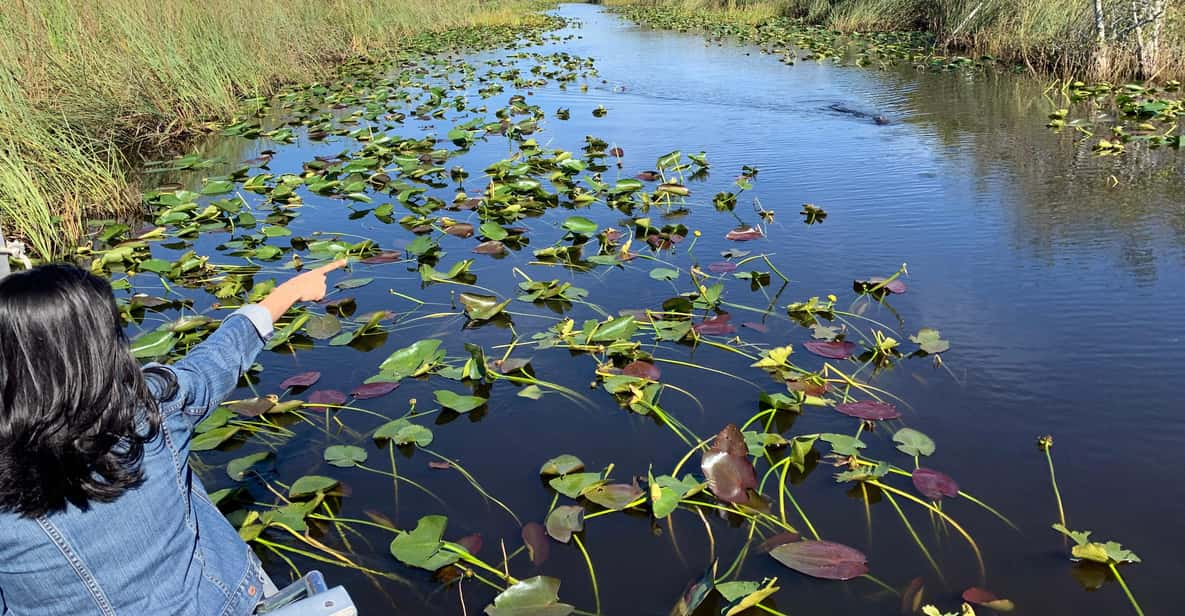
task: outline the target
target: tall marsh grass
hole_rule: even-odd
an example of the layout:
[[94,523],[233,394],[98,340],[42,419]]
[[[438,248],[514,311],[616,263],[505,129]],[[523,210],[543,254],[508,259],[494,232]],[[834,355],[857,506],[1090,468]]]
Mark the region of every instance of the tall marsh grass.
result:
[[[607,4],[633,4],[666,6],[688,11],[719,10],[735,12],[737,16],[784,15],[846,32],[863,31],[924,30],[935,34],[939,43],[956,52],[997,57],[1004,60],[1017,62],[1062,78],[1092,78],[1118,81],[1137,77],[1138,65],[1132,19],[1132,0],[1103,0],[1109,32],[1119,35],[1111,42],[1111,64],[1102,75],[1095,70],[1096,47],[1093,0],[605,0]],[[1168,0],[1159,63],[1151,77],[1185,79],[1185,0]]]
[[77,238],[86,214],[116,212],[137,205],[127,179],[128,160],[157,150],[210,120],[232,116],[243,96],[266,95],[285,82],[321,80],[343,59],[358,54],[380,55],[396,50],[408,35],[460,26],[510,24],[529,13],[527,0],[5,0],[0,3],[0,225],[11,234],[28,239],[38,256],[59,256]]

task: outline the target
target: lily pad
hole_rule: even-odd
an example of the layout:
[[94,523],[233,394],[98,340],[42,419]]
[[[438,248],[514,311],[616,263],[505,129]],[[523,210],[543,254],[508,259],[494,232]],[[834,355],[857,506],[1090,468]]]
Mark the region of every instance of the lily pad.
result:
[[400,561],[408,565],[434,571],[457,562],[460,558],[458,554],[443,549],[442,537],[447,526],[447,517],[438,515],[429,515],[419,519],[415,528],[409,532],[400,533],[390,544],[390,552]]
[[962,594],[962,599],[970,604],[980,605],[999,612],[1010,612],[1015,609],[1015,605],[1011,600],[998,598],[994,593],[979,587],[972,587],[965,590]]
[[366,400],[380,397],[390,393],[399,387],[399,383],[387,382],[378,382],[359,385],[350,392],[351,396],[358,400]]
[[347,400],[347,396],[342,392],[337,390],[319,390],[312,393],[308,396],[308,401],[309,409],[315,411],[327,412],[331,406],[339,406],[344,405]]
[[868,400],[838,404],[834,407],[840,413],[861,419],[871,421],[890,420],[899,418],[900,414],[893,404],[881,401]]
[[599,485],[582,491],[582,496],[592,502],[611,510],[621,510],[625,508],[643,495],[643,491],[635,485],[619,483],[617,484]]
[[548,577],[539,576],[520,581],[495,597],[492,605],[487,605],[484,611],[487,616],[568,616],[576,610],[572,605],[559,602],[558,593],[560,585],[560,580]]
[[772,578],[760,582],[736,581],[717,584],[716,589],[724,598],[728,602],[722,611],[723,616],[736,616],[756,606],[779,590],[781,588],[776,586],[777,578]]
[[508,299],[499,303],[496,296],[470,293],[461,293],[458,297],[458,301],[463,305],[466,313],[469,318],[477,321],[492,319],[504,310],[512,300]]
[[931,500],[939,500],[944,497],[956,497],[959,493],[958,485],[951,477],[941,472],[925,468],[916,468],[912,474],[912,481],[915,488],[922,494]]
[[835,359],[845,359],[853,355],[856,351],[857,347],[854,343],[846,341],[824,341],[812,340],[803,343],[804,348],[815,354],[826,358]]
[[918,345],[923,352],[927,354],[938,354],[949,350],[951,344],[947,341],[942,339],[938,330],[930,328],[921,328],[915,336],[910,336],[910,340]]
[[570,454],[563,454],[545,462],[540,469],[540,474],[544,476],[555,475],[566,475],[570,473],[582,470],[585,464],[578,458]]
[[317,475],[307,475],[299,478],[290,485],[289,492],[289,497],[296,498],[324,492],[337,486],[339,482],[333,478]]
[[771,551],[770,555],[787,567],[809,576],[833,580],[848,580],[868,573],[867,558],[863,553],[855,549],[841,544],[828,541],[802,540],[781,545]]
[[746,226],[730,230],[725,236],[725,240],[736,241],[750,241],[764,237],[764,234],[759,227]]
[[462,395],[446,390],[436,390],[434,394],[436,402],[443,407],[454,411],[458,413],[466,413],[482,406],[488,402],[487,398],[469,395]]
[[272,453],[265,451],[233,459],[227,463],[226,470],[228,477],[235,481],[241,481],[245,478],[246,474],[253,466],[270,458]]
[[323,457],[326,462],[334,466],[347,468],[357,466],[366,462],[368,455],[365,450],[357,446],[339,445],[334,445],[327,448],[324,452]]
[[287,389],[299,387],[309,387],[316,383],[321,377],[321,373],[316,371],[310,371],[291,376],[284,380],[280,385],[280,389]]
[[541,524],[532,521],[523,526],[521,533],[522,538],[528,550],[530,559],[533,565],[537,567],[548,559],[550,551],[550,546],[545,529]]
[[547,534],[554,539],[563,543],[568,543],[573,533],[582,531],[585,511],[583,507],[572,505],[565,505],[554,508],[548,515],[545,524]]
[[917,430],[910,428],[902,428],[895,433],[892,438],[897,445],[898,450],[908,455],[915,456],[928,456],[933,454],[936,448],[934,441],[925,434]]
[[735,424],[729,424],[717,434],[712,447],[703,456],[701,467],[708,482],[709,489],[718,499],[732,503],[746,503],[749,499],[747,489],[757,489],[757,481],[754,467],[748,456],[748,448],[740,431]]
[[411,422],[406,419],[401,418],[389,422],[378,428],[373,435],[374,440],[389,440],[398,445],[414,444],[420,447],[427,447],[433,441],[433,434],[429,428]]

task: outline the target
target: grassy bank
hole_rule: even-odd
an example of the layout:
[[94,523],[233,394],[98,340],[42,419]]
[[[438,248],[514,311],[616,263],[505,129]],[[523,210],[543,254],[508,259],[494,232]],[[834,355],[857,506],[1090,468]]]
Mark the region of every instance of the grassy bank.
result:
[[8,0],[0,5],[0,222],[9,233],[27,238],[40,256],[58,254],[78,236],[85,214],[97,212],[108,213],[139,204],[126,176],[129,161],[182,139],[209,121],[233,116],[242,96],[268,95],[283,83],[324,80],[344,58],[362,54],[383,56],[406,46],[410,37],[463,26],[513,25],[528,17],[528,0],[174,0]]
[[[608,5],[659,5],[692,11],[715,10],[733,11],[737,19],[756,21],[775,15],[792,17],[845,32],[924,30],[934,34],[940,46],[972,55],[988,55],[1063,77],[1120,81],[1137,77],[1185,78],[1185,3],[1180,0],[1102,0],[1107,60],[1102,66],[1092,0],[605,0]],[[1162,17],[1137,28],[1133,14]],[[1155,22],[1160,24],[1156,54],[1151,51]],[[1141,38],[1144,52],[1143,66],[1140,60]]]

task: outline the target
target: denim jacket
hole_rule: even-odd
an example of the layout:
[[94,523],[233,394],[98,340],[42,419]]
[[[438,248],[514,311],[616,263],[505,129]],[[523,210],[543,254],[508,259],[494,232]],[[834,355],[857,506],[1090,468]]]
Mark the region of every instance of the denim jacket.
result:
[[147,376],[149,388],[158,400],[163,423],[158,437],[146,444],[143,461],[144,483],[110,503],[92,502],[86,512],[71,505],[64,511],[33,519],[0,512],[0,612],[4,616],[237,616],[252,614],[263,593],[263,573],[258,559],[210,500],[202,484],[188,466],[189,447],[195,425],[222,402],[259,353],[272,328],[266,309],[252,304],[227,317],[215,333],[168,369],[175,375],[176,387],[159,377]]

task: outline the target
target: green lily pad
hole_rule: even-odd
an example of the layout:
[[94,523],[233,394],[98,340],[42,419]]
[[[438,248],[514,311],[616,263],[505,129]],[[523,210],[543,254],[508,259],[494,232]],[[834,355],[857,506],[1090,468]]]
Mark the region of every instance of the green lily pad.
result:
[[898,450],[910,456],[931,456],[935,451],[936,447],[934,441],[929,437],[920,431],[910,428],[902,428],[895,433],[892,438],[897,445]]
[[299,478],[290,485],[289,492],[289,496],[295,498],[314,494],[324,492],[338,485],[338,481],[328,477],[317,475],[308,475]]
[[487,616],[568,616],[576,610],[573,606],[559,602],[558,594],[560,580],[548,577],[536,576],[519,582],[497,595],[492,605],[487,605],[484,611]]
[[482,406],[488,402],[488,399],[482,397],[469,395],[462,395],[446,390],[436,390],[434,394],[436,402],[443,407],[454,411],[458,413],[466,413]]
[[377,440],[389,440],[398,445],[414,444],[420,447],[427,447],[433,441],[433,434],[430,429],[401,418],[389,422],[378,428],[372,436]]
[[245,477],[247,471],[257,464],[271,457],[271,452],[264,451],[234,459],[228,462],[226,468],[227,475],[234,481],[242,481]]
[[570,454],[563,454],[547,461],[543,464],[540,470],[540,474],[545,476],[554,475],[564,475],[584,469],[585,464],[577,457]]
[[368,455],[365,450],[357,446],[339,445],[334,445],[325,449],[323,456],[325,461],[332,465],[339,467],[353,467],[366,462]]
[[447,525],[447,517],[438,515],[429,515],[419,519],[413,531],[400,533],[390,544],[390,552],[400,561],[408,565],[434,571],[458,561],[460,555],[443,549],[442,538]]

